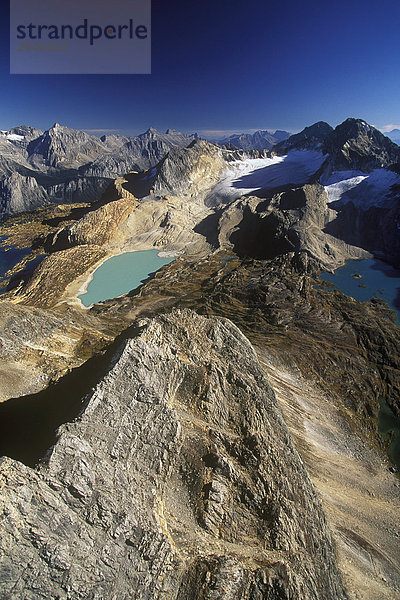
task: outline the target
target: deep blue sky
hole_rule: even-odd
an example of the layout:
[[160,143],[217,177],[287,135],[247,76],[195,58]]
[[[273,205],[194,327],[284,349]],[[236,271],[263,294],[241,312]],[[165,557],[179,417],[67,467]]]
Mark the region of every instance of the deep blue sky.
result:
[[325,2],[321,0],[283,1],[251,0],[236,2],[232,0],[185,0],[181,1],[153,0],[152,39],[152,75],[97,76],[93,75],[70,76],[9,75],[8,30],[8,13],[1,14],[0,95],[0,130],[20,124],[31,124],[45,130],[55,121],[74,128],[87,129],[113,129],[134,135],[152,126],[162,130],[171,127],[185,131],[221,130],[226,131],[266,128],[281,128],[295,131],[318,120],[326,120],[334,126],[349,116],[360,117],[380,128],[389,124],[400,125],[400,4],[397,0],[338,0]]

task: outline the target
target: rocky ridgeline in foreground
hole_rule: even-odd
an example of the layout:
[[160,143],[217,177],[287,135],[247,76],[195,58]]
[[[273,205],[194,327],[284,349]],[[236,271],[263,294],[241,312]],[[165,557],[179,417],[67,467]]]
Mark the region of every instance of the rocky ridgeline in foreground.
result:
[[61,427],[56,443],[40,466],[34,470],[4,457],[0,467],[2,516],[2,594],[8,598],[66,598],[171,599],[215,598],[345,599],[325,517],[311,483],[282,418],[273,393],[250,343],[229,320],[201,317],[189,311],[180,311],[142,323],[142,332],[134,339],[128,340],[114,358],[108,372],[88,397],[83,412],[76,420]]

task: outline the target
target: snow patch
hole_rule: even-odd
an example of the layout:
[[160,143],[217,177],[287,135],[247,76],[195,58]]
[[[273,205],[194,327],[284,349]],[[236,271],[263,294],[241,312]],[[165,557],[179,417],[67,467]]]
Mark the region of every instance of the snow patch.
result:
[[210,192],[206,200],[207,204],[214,204],[230,202],[248,193],[263,190],[271,190],[288,184],[299,185],[307,183],[310,177],[320,168],[326,157],[320,151],[298,150],[291,150],[287,155],[270,158],[262,158],[233,161],[223,173],[219,182]]
[[14,134],[7,134],[6,136],[8,140],[13,141],[21,141],[25,139],[25,137],[20,135]]
[[392,191],[392,185],[400,185],[400,176],[393,172],[385,169],[376,169],[369,174],[366,174],[359,171],[345,171],[333,172],[324,186],[327,193],[329,204],[336,202],[338,207],[343,204],[351,202],[357,207],[365,210],[373,206],[380,206],[388,199]]

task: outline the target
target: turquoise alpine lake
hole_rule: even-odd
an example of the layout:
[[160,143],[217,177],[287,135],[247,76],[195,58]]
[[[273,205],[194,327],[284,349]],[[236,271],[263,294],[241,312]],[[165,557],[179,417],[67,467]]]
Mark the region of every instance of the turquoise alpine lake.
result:
[[396,311],[397,319],[397,323],[400,324],[400,270],[396,269],[390,265],[378,259],[347,260],[346,265],[336,270],[334,274],[328,273],[322,273],[320,278],[333,284],[344,293],[360,301],[367,301],[374,297],[385,300],[390,307]]
[[124,253],[110,258],[97,268],[93,274],[93,279],[89,284],[86,292],[78,297],[86,307],[104,300],[111,299],[127,293],[141,285],[151,274],[157,271],[163,266],[171,262],[175,258],[171,257],[158,257],[158,250],[149,250]]

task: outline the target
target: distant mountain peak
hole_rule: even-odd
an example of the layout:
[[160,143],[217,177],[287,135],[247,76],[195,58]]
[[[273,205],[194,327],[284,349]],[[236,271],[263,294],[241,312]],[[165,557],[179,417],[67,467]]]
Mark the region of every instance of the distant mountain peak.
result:
[[331,133],[327,141],[334,140],[336,144],[342,144],[347,141],[355,139],[361,136],[373,137],[380,143],[384,144],[388,143],[391,144],[390,140],[383,134],[373,126],[368,124],[365,120],[358,118],[348,118],[336,127]]
[[312,125],[304,128],[303,130],[298,133],[291,135],[288,139],[281,142],[274,147],[274,151],[280,154],[285,153],[292,149],[318,149],[327,136],[333,132],[333,128],[327,123],[323,121],[318,121]]
[[400,162],[400,148],[386,136],[377,129],[362,119],[352,118],[348,118],[334,129],[324,141],[324,152],[330,154],[332,167],[336,170],[345,170],[356,169],[368,172],[377,168],[389,168]]
[[351,135],[357,135],[361,131],[365,131],[376,130],[362,119],[358,118],[348,118],[337,126],[335,130],[347,132]]
[[399,128],[395,128],[388,132],[385,132],[384,135],[386,136],[394,142],[394,143],[399,144],[400,144],[400,130]]
[[217,143],[224,145],[227,145],[245,150],[270,150],[274,145],[283,140],[288,138],[290,134],[288,132],[277,130],[274,134],[267,130],[259,130],[252,133],[235,134],[221,140]]

